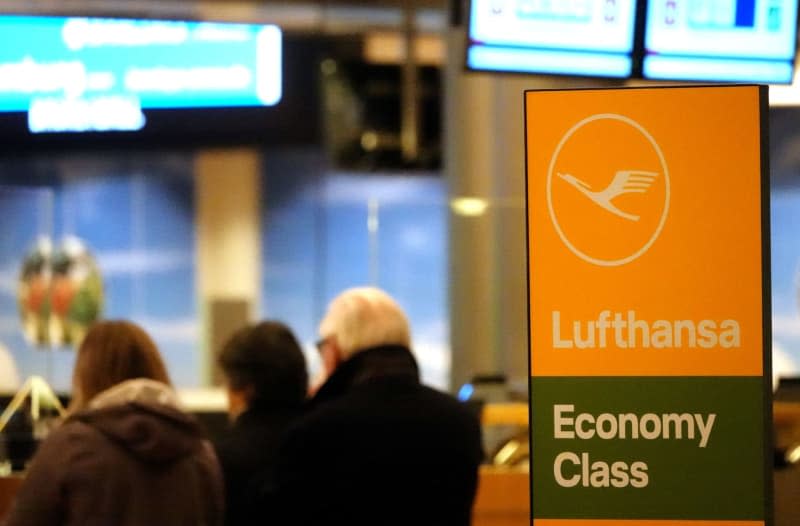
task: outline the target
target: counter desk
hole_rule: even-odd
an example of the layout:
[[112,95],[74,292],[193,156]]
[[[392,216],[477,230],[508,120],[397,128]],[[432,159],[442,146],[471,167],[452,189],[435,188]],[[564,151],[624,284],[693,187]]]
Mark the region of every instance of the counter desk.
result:
[[[487,465],[480,467],[479,485],[473,512],[473,526],[517,526],[530,525],[530,507],[529,473],[526,469],[498,467]],[[800,521],[800,462],[783,467],[776,467],[774,476],[775,526],[797,526]],[[775,402],[773,410],[776,446],[781,450],[790,450],[795,445],[800,446],[800,402]],[[528,405],[521,403],[511,404],[493,404],[484,408],[482,415],[483,425],[528,425]],[[5,516],[23,479],[22,475],[0,476],[0,520]]]

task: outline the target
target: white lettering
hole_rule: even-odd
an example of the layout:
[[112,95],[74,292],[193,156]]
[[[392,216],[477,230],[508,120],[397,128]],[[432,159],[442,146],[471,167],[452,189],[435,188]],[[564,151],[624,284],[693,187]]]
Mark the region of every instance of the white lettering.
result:
[[597,488],[607,488],[611,486],[618,488],[631,486],[635,488],[642,488],[647,486],[649,482],[647,471],[648,467],[646,463],[639,461],[629,464],[623,461],[608,462],[604,460],[592,460],[586,451],[579,455],[568,451],[560,453],[556,456],[553,467],[554,478],[559,486],[569,488],[579,486]]
[[[677,439],[683,439],[683,427],[681,424],[686,424],[686,434],[687,438],[692,439],[694,438],[694,422],[693,415],[687,413],[679,414],[672,413],[663,415],[663,424],[664,438],[670,438],[670,429],[674,429],[674,437]],[[694,415],[695,417],[700,415]]]
[[616,418],[612,415],[608,413],[604,413],[599,415],[596,421],[597,433],[600,438],[606,440],[612,439],[616,437],[618,427]]
[[593,425],[595,422],[594,418],[591,414],[585,413],[580,413],[575,420],[575,427],[577,435],[580,439],[586,440],[590,439],[595,435],[595,431],[594,427],[585,428],[584,425],[585,424]]
[[638,419],[637,415],[630,413],[619,415],[619,428],[620,438],[627,438],[626,423],[630,429],[630,439],[638,439],[639,436]]
[[176,45],[185,43],[189,36],[188,26],[187,22],[171,21],[133,21],[105,19],[70,18],[64,25],[62,31],[62,38],[67,47],[73,51],[81,50],[85,47],[123,46]]
[[649,478],[647,473],[648,467],[646,463],[638,461],[631,464],[631,486],[638,488],[645,488],[649,483]]
[[572,426],[573,422],[572,418],[563,417],[561,413],[568,412],[571,414],[574,410],[574,405],[557,405],[559,404],[553,406],[554,410],[554,437],[557,439],[570,439],[574,438],[574,432],[563,430],[563,427],[568,426]]
[[87,84],[87,74],[84,64],[78,61],[44,62],[37,62],[29,56],[16,63],[0,63],[0,93],[41,94],[62,95],[68,98],[78,98],[85,92]]
[[660,319],[651,323],[646,320],[638,319],[634,310],[628,310],[626,316],[619,312],[612,313],[608,310],[601,310],[596,320],[572,320],[572,329],[565,338],[563,330],[561,311],[552,311],[552,333],[553,349],[605,349],[611,340],[618,349],[637,348],[654,348],[659,349],[682,348],[738,348],[741,344],[740,324],[734,320],[724,320],[719,325],[713,320],[678,320],[672,321]]
[[724,320],[721,325],[722,332],[720,335],[720,345],[724,348],[736,348],[740,347],[740,330],[739,323],[734,320]]
[[586,412],[576,412],[574,404],[553,404],[554,424],[554,438],[559,439],[573,439],[590,440],[596,436],[603,440],[620,439],[638,440],[640,437],[646,440],[662,439],[667,440],[699,439],[698,447],[705,448],[710,438],[716,419],[716,413],[701,414],[697,413],[664,413],[658,414],[650,412],[639,415],[632,413],[601,413],[597,416]]
[[599,333],[599,346],[605,349],[606,345],[607,332],[611,325],[609,321],[610,311],[604,310],[599,314],[597,326]]
[[144,69],[132,68],[125,73],[124,85],[127,90],[136,93],[149,92],[172,93],[191,91],[241,90],[250,87],[253,80],[251,71],[245,65],[233,65],[224,67],[212,67],[178,68],[159,67]]
[[712,348],[718,345],[718,337],[715,331],[716,329],[716,324],[710,320],[702,320],[698,325],[699,340],[698,343],[701,348]]
[[574,487],[580,483],[581,477],[578,473],[575,474],[569,478],[564,477],[562,467],[563,463],[567,461],[571,462],[575,466],[580,465],[580,459],[576,454],[569,452],[562,452],[555,459],[553,470],[556,481],[561,487]]
[[573,344],[571,340],[564,340],[561,338],[560,323],[560,311],[552,311],[553,344],[554,348],[572,348]]
[[[640,433],[642,437],[648,440],[652,440],[660,437],[661,433],[661,422],[657,415],[649,413],[642,416],[640,420]],[[648,430],[648,423],[652,425]]]
[[41,98],[33,100],[28,115],[28,128],[33,133],[56,132],[73,132],[122,130],[133,131],[141,129],[145,124],[145,118],[138,103],[135,99],[123,97],[100,97],[92,100],[78,99],[72,100]]
[[708,415],[707,421],[703,421],[701,414],[694,414],[701,437],[699,447],[705,448],[707,444],[710,437],[711,431],[715,422],[716,414],[712,413]]

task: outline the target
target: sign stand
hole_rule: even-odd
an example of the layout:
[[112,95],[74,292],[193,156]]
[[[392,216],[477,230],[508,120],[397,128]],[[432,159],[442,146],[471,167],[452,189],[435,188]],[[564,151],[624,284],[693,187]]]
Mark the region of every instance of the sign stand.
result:
[[532,525],[537,526],[609,526],[624,521],[626,526],[677,526],[700,520],[704,526],[759,526],[772,524],[771,320],[766,86],[707,86],[695,87],[530,91],[525,94],[530,369]]
[[20,389],[14,396],[9,404],[0,416],[0,434],[5,429],[15,412],[24,410],[23,405],[26,399],[30,398],[30,408],[32,420],[34,424],[34,435],[37,435],[37,424],[41,418],[42,409],[48,409],[56,412],[58,416],[64,416],[65,410],[63,406],[58,398],[47,383],[42,377],[34,375],[28,378]]

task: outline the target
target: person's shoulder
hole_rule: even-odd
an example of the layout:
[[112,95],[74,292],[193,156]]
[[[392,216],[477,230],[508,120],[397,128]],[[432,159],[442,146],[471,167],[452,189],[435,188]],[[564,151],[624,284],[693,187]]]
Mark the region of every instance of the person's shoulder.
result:
[[290,444],[294,447],[311,447],[316,444],[321,445],[331,441],[347,441],[349,436],[359,433],[369,422],[372,409],[365,410],[364,397],[359,393],[347,393],[339,397],[322,401],[312,401],[301,414],[294,419],[286,430],[282,442],[283,446]]
[[103,439],[98,432],[83,422],[68,419],[50,431],[46,437],[37,448],[35,458],[41,463],[65,466],[78,459],[97,450],[98,446],[98,441]]
[[449,393],[443,391],[424,384],[419,384],[419,390],[431,399],[443,404],[465,409],[464,403],[459,400],[454,396]]
[[450,394],[422,384],[405,385],[402,392],[393,400],[383,397],[373,397],[374,393],[367,389],[351,391],[338,398],[315,405],[299,418],[295,422],[291,428],[294,433],[306,431],[311,432],[322,429],[336,429],[343,433],[343,426],[352,424],[359,425],[363,420],[377,415],[390,416],[387,411],[402,419],[410,415],[416,415],[425,420],[441,418],[449,422],[459,422],[466,426],[479,427],[479,420],[475,411]]
[[202,464],[208,466],[212,471],[216,471],[222,467],[220,463],[222,461],[213,443],[207,439],[200,439],[199,446],[194,453],[194,457]]
[[238,423],[234,422],[212,442],[214,451],[218,459],[224,470],[228,471],[245,470],[251,469],[252,457],[263,447],[251,431]]
[[424,402],[426,410],[437,410],[471,424],[479,425],[479,416],[475,410],[462,401],[450,394],[428,386],[421,385],[421,393],[423,393],[420,397]]
[[297,416],[288,428],[287,433],[295,433],[300,430],[310,427],[315,427],[329,425],[335,425],[337,420],[348,413],[352,413],[353,409],[348,396],[325,401],[321,403],[310,404],[303,413]]
[[100,432],[90,425],[77,419],[69,418],[49,432],[46,439],[45,443],[64,445],[72,443],[81,444],[88,440],[92,440],[96,437],[102,436]]
[[216,451],[226,453],[236,451],[239,447],[243,440],[242,433],[240,429],[234,424],[229,425],[211,441],[213,446]]
[[238,451],[262,449],[277,442],[290,424],[300,414],[299,410],[278,415],[261,414],[257,412],[249,412],[241,415],[218,436],[213,442],[216,449],[220,451],[236,453]]

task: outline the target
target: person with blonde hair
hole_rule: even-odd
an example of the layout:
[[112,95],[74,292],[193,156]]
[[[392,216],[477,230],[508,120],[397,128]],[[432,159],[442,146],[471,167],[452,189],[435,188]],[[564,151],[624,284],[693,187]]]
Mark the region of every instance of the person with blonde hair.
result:
[[282,524],[305,525],[330,524],[404,526],[409,524],[469,526],[477,486],[478,468],[483,456],[480,425],[476,414],[453,397],[420,384],[417,362],[411,350],[411,333],[407,317],[397,302],[382,290],[372,287],[359,287],[344,291],[331,302],[319,328],[318,348],[321,355],[325,379],[310,401],[307,411],[288,431],[278,456],[274,502],[281,510]]
[[220,469],[213,449],[194,419],[182,411],[157,348],[147,333],[135,324],[125,321],[104,321],[93,324],[79,347],[73,375],[73,396],[67,419],[44,440],[31,462],[6,526],[65,526],[220,525],[223,517],[223,493]]
[[369,287],[351,289],[340,295],[331,302],[326,315],[320,323],[319,332],[322,336],[317,345],[323,365],[323,378],[331,375],[338,365],[352,356],[358,351],[386,344],[410,347],[410,332],[409,323],[405,314],[397,303],[390,296],[380,289]]

